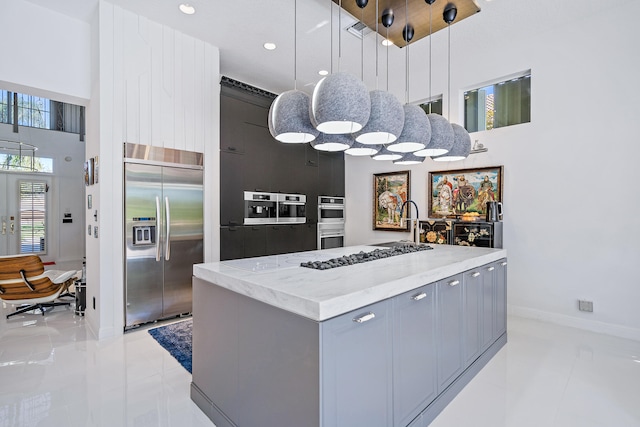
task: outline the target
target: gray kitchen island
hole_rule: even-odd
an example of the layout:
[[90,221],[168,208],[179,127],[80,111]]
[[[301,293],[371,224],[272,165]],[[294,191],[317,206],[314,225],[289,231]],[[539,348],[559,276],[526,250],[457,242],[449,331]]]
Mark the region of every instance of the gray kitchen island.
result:
[[374,246],[358,246],[194,265],[193,294],[193,376],[190,397],[218,427],[282,427],[427,426],[506,342],[506,250],[442,245],[436,245],[431,249],[325,270],[317,270],[300,266],[302,262],[319,261],[382,249]]

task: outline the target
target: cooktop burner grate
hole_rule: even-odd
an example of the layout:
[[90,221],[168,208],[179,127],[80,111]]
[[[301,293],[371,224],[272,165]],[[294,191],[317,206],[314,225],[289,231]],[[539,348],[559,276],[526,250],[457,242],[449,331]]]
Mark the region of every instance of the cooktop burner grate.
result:
[[302,262],[300,266],[314,269],[323,270],[362,263],[390,257],[427,250],[433,249],[431,246],[422,244],[408,244],[385,249],[376,249],[370,252],[361,251],[358,253],[330,259],[326,261],[316,261]]

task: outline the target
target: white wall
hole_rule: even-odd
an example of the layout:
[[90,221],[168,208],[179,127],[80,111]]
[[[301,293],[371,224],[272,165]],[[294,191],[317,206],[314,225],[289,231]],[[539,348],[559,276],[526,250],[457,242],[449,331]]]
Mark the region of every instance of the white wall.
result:
[[[205,234],[205,261],[220,259],[217,234],[219,229],[219,176],[217,166],[219,162],[219,53],[218,48],[100,0],[98,14],[93,26],[92,52],[93,76],[92,99],[88,109],[88,132],[87,157],[99,156],[101,167],[101,182],[87,189],[93,193],[94,206],[99,210],[98,226],[101,231],[100,238],[87,237],[88,283],[100,283],[99,287],[87,287],[88,308],[87,317],[99,338],[121,334],[124,326],[123,255],[123,142],[128,142],[201,152],[205,153],[205,191],[204,200]],[[96,311],[90,309],[94,297],[96,301]],[[87,221],[92,222],[93,218],[88,216]]]
[[[451,85],[452,89],[451,120],[462,123],[462,92],[498,77],[532,69],[532,123],[471,134],[472,141],[477,139],[489,148],[489,152],[470,156],[467,160],[444,165],[427,159],[423,164],[408,168],[368,159],[346,157],[347,223],[347,244],[359,244],[409,238],[408,233],[372,231],[372,173],[411,169],[411,198],[417,202],[423,218],[427,210],[426,182],[429,171],[504,165],[505,246],[509,255],[509,288],[508,301],[511,312],[640,340],[640,313],[635,304],[640,298],[636,269],[640,254],[640,230],[633,223],[633,213],[640,209],[640,198],[635,193],[635,170],[640,151],[634,124],[640,110],[635,96],[633,75],[640,64],[640,57],[634,54],[640,33],[634,18],[640,15],[640,1],[618,2],[615,9],[609,10],[607,4],[570,0],[544,5],[523,0],[483,2],[483,12],[451,27]],[[433,36],[433,94],[445,93],[445,115],[448,108],[446,82],[446,30]],[[413,100],[427,98],[425,68],[428,42],[412,46],[411,83]],[[577,310],[577,299],[594,301],[594,313],[584,313]],[[404,99],[404,92],[395,92],[399,99]],[[394,71],[403,76],[403,68]]]
[[0,64],[0,84],[3,88],[22,93],[37,94],[48,98],[79,105],[86,105],[90,92],[89,53],[90,27],[85,23],[22,0],[2,0],[0,9],[3,20],[3,32],[5,36]]

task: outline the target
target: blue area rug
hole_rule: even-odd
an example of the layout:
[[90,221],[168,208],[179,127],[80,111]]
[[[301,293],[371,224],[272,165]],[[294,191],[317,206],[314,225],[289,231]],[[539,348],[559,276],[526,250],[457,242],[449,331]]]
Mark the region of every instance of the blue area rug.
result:
[[151,336],[175,358],[188,372],[192,373],[192,333],[193,319],[187,320],[152,329],[148,331]]

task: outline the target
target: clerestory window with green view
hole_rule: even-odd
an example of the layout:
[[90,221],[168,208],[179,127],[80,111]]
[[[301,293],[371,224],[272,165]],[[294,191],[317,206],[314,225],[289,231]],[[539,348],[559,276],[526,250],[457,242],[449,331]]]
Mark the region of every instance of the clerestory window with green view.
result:
[[530,122],[531,118],[531,73],[529,71],[513,78],[479,88],[464,92],[464,121],[466,130],[470,133]]

